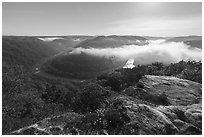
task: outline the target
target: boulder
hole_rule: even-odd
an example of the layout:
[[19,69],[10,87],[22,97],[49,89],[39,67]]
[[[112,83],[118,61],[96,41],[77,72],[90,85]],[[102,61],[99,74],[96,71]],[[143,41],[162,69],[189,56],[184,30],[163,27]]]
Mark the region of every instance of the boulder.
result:
[[[144,84],[144,89],[149,92],[153,94],[160,94],[165,93],[167,96],[169,100],[171,105],[184,105],[184,106],[193,104],[196,102],[194,101],[201,102],[202,92],[202,85],[199,83],[194,82],[189,80],[181,79],[175,77],[169,76],[161,76],[145,75],[141,80],[140,78],[140,82]],[[199,101],[196,100],[200,99],[199,100]]]

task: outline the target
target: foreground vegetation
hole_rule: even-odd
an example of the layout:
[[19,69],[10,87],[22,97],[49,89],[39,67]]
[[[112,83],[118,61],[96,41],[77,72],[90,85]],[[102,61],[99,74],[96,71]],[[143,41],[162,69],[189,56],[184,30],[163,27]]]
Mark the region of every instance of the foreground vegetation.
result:
[[[66,112],[74,112],[84,115],[83,119],[79,120],[78,126],[83,126],[87,129],[87,135],[91,128],[98,129],[107,129],[110,134],[116,134],[123,128],[124,124],[129,122],[129,118],[124,113],[125,109],[120,107],[120,102],[114,102],[110,100],[115,97],[114,96],[122,94],[122,91],[133,85],[141,88],[144,86],[138,81],[145,75],[157,75],[174,76],[185,79],[191,80],[197,82],[202,83],[202,63],[193,61],[179,61],[181,62],[168,65],[167,66],[161,63],[154,63],[150,65],[146,65],[138,66],[132,69],[120,69],[108,74],[103,74],[96,79],[83,82],[72,82],[64,80],[54,80],[43,78],[37,75],[32,74],[27,71],[26,70],[23,65],[10,65],[5,63],[3,64],[2,91],[2,97],[3,101],[2,110],[3,134],[8,134],[12,131],[31,124],[43,119],[47,117],[65,113]],[[168,105],[169,103],[165,93],[157,96],[151,94],[141,95],[142,99],[157,105]]]

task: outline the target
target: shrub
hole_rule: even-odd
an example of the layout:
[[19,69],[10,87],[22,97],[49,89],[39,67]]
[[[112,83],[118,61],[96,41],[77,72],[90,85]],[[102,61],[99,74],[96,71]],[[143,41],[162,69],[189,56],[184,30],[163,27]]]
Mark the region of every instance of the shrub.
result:
[[164,91],[162,94],[158,96],[158,102],[162,104],[163,105],[169,105],[170,103],[168,99],[166,94],[165,93]]
[[120,73],[114,72],[115,73],[107,74],[103,74],[97,78],[97,79],[101,81],[101,85],[105,87],[111,87],[112,90],[117,91],[117,92],[121,90],[121,85],[123,81],[122,82],[122,77]]
[[106,129],[111,130],[116,130],[114,129],[119,130],[124,126],[124,124],[129,122],[129,117],[123,113],[117,110],[113,109],[114,110],[109,110],[105,112],[104,117],[105,122],[106,120]]
[[67,94],[69,93],[65,94],[63,90],[62,92],[61,89],[57,87],[57,86],[53,84],[51,85],[47,84],[45,89],[42,94],[41,97],[46,103],[57,104],[62,104],[66,102],[68,100],[64,100],[67,99],[64,97],[68,97]]
[[84,87],[81,92],[76,95],[76,99],[74,103],[73,101],[72,109],[80,113],[93,112],[101,107],[102,105],[105,101],[106,96],[108,96],[108,92],[99,85],[98,85],[94,83],[90,83]]
[[144,88],[144,84],[142,82],[138,82],[137,85],[138,88]]

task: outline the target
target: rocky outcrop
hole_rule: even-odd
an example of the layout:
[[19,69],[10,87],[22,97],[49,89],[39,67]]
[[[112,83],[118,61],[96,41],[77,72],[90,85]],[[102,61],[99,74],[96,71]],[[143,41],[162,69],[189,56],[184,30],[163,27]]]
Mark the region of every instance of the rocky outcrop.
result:
[[176,134],[201,134],[202,132],[202,111],[201,113],[202,108],[201,104],[195,104],[187,106],[153,106],[145,104],[141,104],[136,100],[133,98],[125,96],[121,96],[116,98],[116,100],[120,100],[124,103],[123,104],[127,110],[127,114],[130,118],[131,122],[126,125],[133,131],[129,134],[143,134],[147,135],[147,134],[151,135],[156,134],[162,135],[161,134],[165,135]]
[[[135,86],[131,86],[123,91],[119,94],[116,94],[108,99],[115,108],[114,109],[118,111],[122,108],[124,110],[122,115],[127,119],[120,128],[117,132],[112,132],[108,131],[109,129],[101,127],[101,129],[96,130],[95,128],[91,129],[91,132],[85,132],[81,126],[90,127],[90,123],[81,123],[77,125],[76,123],[81,120],[84,116],[72,112],[50,118],[47,118],[39,122],[28,127],[23,128],[16,131],[12,132],[12,134],[90,134],[115,134],[113,133],[122,134],[152,135],[173,135],[202,134],[202,93],[202,89],[201,84],[187,80],[175,78],[176,77],[157,76],[153,76],[147,75],[142,78]],[[121,118],[117,119],[120,120]]]
[[[138,82],[136,86],[132,86],[126,89],[121,93],[132,97],[135,99],[137,99],[136,104],[130,101],[126,101],[127,106],[131,106],[132,111],[134,112],[139,109],[142,113],[134,114],[133,113],[132,117],[145,114],[148,112],[152,112],[152,114],[149,113],[150,117],[156,115],[157,119],[153,121],[146,117],[151,124],[155,125],[159,125],[162,123],[163,127],[157,127],[156,130],[151,130],[151,128],[156,126],[149,126],[144,123],[145,120],[141,120],[140,124],[143,122],[144,125],[138,127],[149,127],[145,128],[151,131],[157,131],[156,134],[201,134],[202,124],[202,85],[198,83],[192,81],[181,79],[175,77],[163,76],[158,76],[146,75]],[[157,120],[163,118],[165,122],[157,121]],[[145,132],[145,134],[155,134],[152,132]],[[166,131],[162,131],[158,132],[159,129],[166,129]],[[142,111],[145,107],[146,112]],[[139,116],[140,120],[143,116]]]
[[201,103],[202,91],[202,85],[199,83],[183,79],[175,78],[177,77],[163,76],[158,76],[146,75],[139,81],[144,84],[144,89],[150,93],[159,95],[160,94],[166,94],[169,100],[171,105],[185,105],[183,106],[190,105],[196,103]]
[[52,117],[44,119],[34,124],[27,127],[25,127],[11,133],[11,134],[16,135],[56,135],[54,134],[60,135],[67,134],[65,135],[74,134],[80,134],[76,131],[78,130],[73,128],[75,127],[68,129],[66,128],[67,124],[70,124],[77,121],[77,119],[80,119],[81,117],[81,115],[74,113],[70,112],[62,115]]

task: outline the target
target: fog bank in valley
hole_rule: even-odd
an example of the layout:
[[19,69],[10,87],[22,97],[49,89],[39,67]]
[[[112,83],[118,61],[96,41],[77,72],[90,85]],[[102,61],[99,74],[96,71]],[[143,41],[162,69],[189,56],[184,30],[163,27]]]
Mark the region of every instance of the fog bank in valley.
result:
[[115,48],[106,48],[102,49],[90,48],[86,49],[80,47],[73,50],[70,54],[81,54],[82,52],[88,54],[96,56],[106,57],[108,58],[114,56],[127,60],[131,58],[135,59],[135,64],[148,64],[156,62],[162,62],[167,64],[171,63],[175,63],[180,61],[183,60],[187,61],[190,60],[201,61],[202,59],[202,50],[197,48],[193,48],[188,45],[187,45],[182,42],[166,42],[163,40],[156,40],[158,41],[153,41],[149,42],[149,44],[144,46],[132,45],[125,45],[121,47]]

